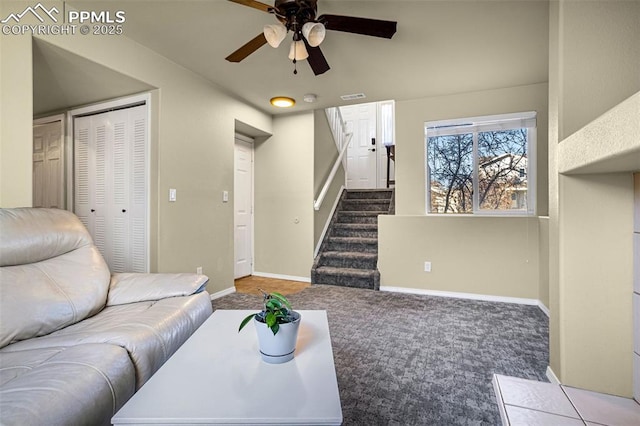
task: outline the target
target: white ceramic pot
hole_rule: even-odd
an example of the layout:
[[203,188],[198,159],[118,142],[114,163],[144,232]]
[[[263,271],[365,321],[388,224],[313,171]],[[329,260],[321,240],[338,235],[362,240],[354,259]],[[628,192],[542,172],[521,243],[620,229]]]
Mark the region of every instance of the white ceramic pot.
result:
[[291,313],[297,318],[291,323],[280,324],[278,332],[274,335],[270,328],[263,322],[254,317],[254,323],[257,331],[259,348],[262,358],[265,362],[273,364],[280,364],[291,360],[294,356],[295,349],[301,317],[299,313],[295,311]]

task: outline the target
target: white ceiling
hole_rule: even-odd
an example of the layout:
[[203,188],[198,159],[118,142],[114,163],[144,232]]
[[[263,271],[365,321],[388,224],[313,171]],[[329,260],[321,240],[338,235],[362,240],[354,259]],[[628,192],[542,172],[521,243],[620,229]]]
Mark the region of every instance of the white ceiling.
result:
[[[548,2],[544,0],[450,0],[442,1],[420,0],[318,0],[318,12],[398,21],[398,31],[391,40],[339,32],[329,31],[321,47],[331,67],[327,73],[315,77],[305,60],[298,64],[298,75],[293,75],[293,64],[287,59],[289,43],[285,42],[276,50],[266,45],[240,63],[226,62],[225,57],[261,32],[263,25],[276,22],[272,15],[225,0],[115,0],[105,1],[73,0],[68,4],[79,9],[126,11],[123,34],[198,74],[260,109],[272,114],[348,104],[340,99],[340,95],[364,92],[367,97],[364,102],[390,99],[401,100],[544,82],[548,81]],[[298,101],[293,110],[277,110],[269,105],[269,99],[277,95],[292,96]],[[317,104],[305,104],[301,99],[306,92],[318,94]]]

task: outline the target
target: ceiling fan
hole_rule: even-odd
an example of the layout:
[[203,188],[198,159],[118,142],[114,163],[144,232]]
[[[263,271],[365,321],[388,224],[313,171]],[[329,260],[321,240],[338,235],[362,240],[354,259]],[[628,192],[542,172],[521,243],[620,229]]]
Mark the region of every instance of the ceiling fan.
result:
[[307,59],[311,68],[315,75],[319,75],[331,69],[318,45],[324,40],[325,30],[340,31],[391,39],[396,31],[397,22],[348,16],[326,14],[316,17],[317,11],[317,0],[275,0],[274,7],[254,0],[228,0],[236,3],[254,8],[274,15],[280,23],[265,26],[263,32],[229,55],[226,60],[232,62],[240,62],[268,42],[273,47],[278,47],[290,30],[293,34],[293,41],[290,48],[289,58],[294,62],[294,74],[298,74],[295,65],[297,61]]

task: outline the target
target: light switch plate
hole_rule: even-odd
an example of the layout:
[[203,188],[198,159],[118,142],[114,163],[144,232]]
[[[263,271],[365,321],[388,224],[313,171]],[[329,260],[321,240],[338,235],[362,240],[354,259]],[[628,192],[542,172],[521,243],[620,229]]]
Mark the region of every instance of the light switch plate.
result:
[[177,199],[177,192],[175,188],[170,188],[169,191],[169,201],[171,202],[175,202]]
[[229,199],[229,195],[228,191],[223,191],[223,202],[227,203]]

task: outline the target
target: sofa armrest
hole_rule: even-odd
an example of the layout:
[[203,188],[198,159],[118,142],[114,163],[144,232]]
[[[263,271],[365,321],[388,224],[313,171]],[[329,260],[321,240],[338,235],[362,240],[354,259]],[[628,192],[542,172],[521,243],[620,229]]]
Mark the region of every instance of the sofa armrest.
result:
[[206,275],[187,273],[171,274],[165,273],[116,273],[111,276],[110,286],[107,299],[107,306],[120,305],[130,303],[146,301],[153,301],[171,297],[188,296],[203,291],[209,279]]

